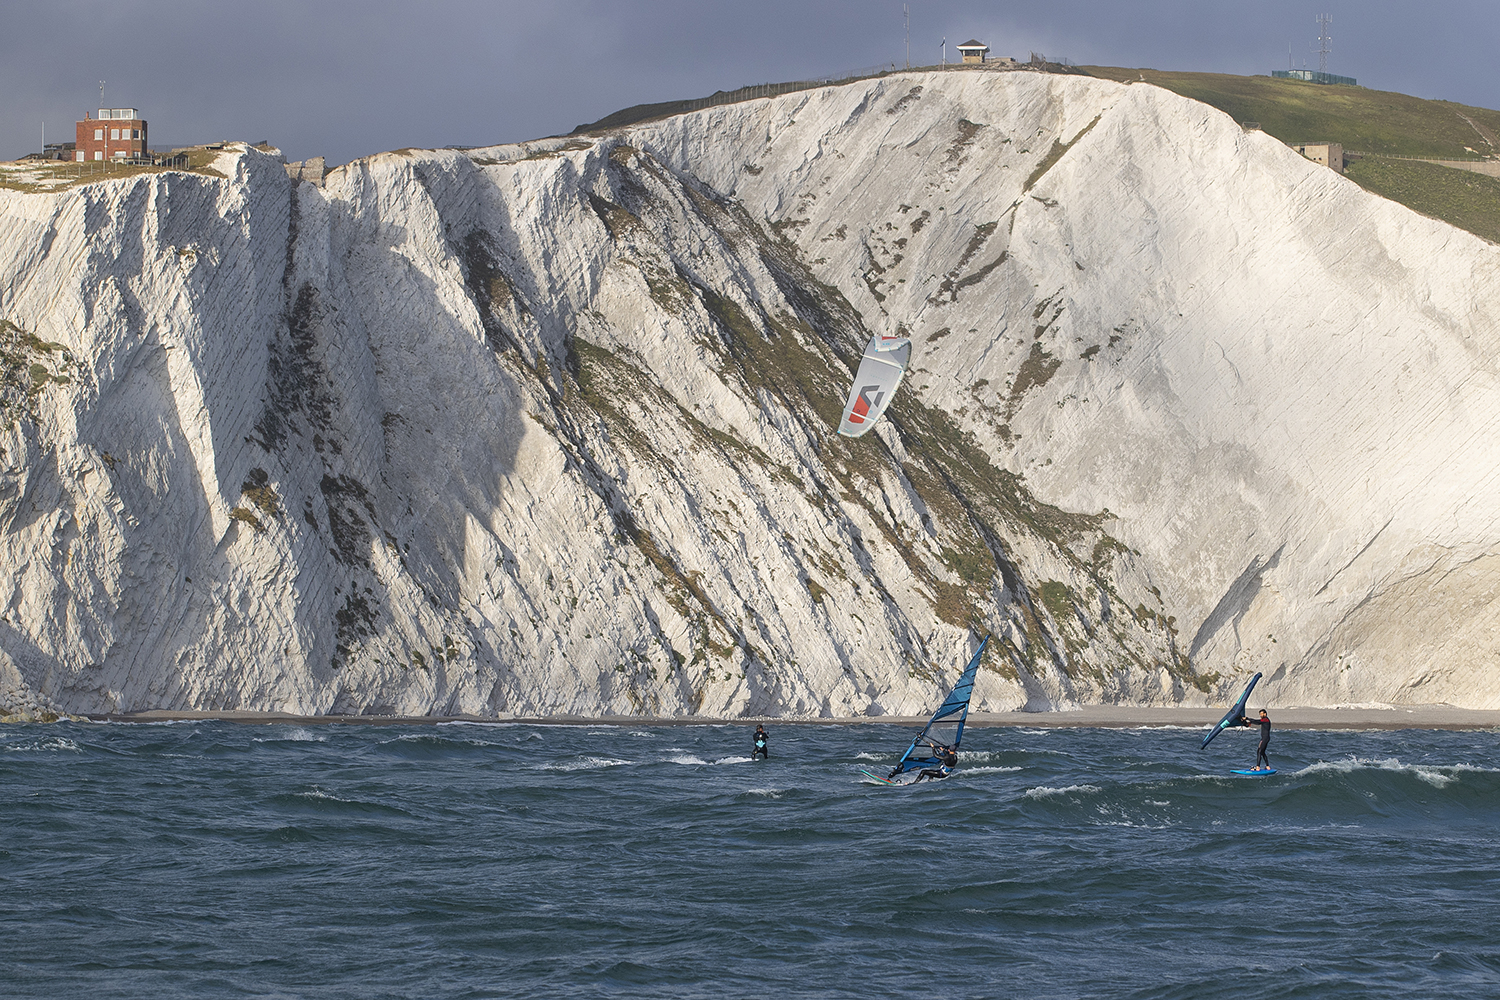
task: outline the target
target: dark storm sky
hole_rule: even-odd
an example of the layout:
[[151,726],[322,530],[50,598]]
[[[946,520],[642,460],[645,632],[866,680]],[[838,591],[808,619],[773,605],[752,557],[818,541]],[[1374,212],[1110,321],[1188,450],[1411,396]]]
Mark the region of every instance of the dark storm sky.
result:
[[[293,160],[321,154],[334,163],[393,148],[491,144],[558,134],[628,105],[698,96],[751,83],[807,78],[905,60],[900,2],[888,0],[428,0],[240,0],[234,3],[179,0],[0,0],[0,159],[36,150],[44,120],[49,141],[72,140],[73,122],[99,106],[98,80],[107,80],[105,105],[142,108],[154,148],[226,139],[271,140]],[[1315,14],[1333,14],[1331,72],[1358,77],[1362,85],[1500,109],[1496,46],[1500,38],[1500,4],[1492,0],[1309,0],[1197,0],[911,0],[911,64],[937,63],[943,37],[952,45],[976,36],[998,53],[1024,58],[1032,50],[1082,63],[1250,74],[1286,67],[1289,43],[1298,62],[1317,68]]]

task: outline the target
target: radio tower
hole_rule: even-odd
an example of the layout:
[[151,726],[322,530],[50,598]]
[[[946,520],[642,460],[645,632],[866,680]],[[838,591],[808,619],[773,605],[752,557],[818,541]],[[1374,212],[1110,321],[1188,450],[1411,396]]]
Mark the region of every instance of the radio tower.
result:
[[1333,18],[1328,14],[1319,14],[1315,20],[1320,25],[1319,46],[1319,72],[1327,74],[1328,56],[1332,47],[1332,38],[1328,30]]
[[904,35],[905,47],[905,59],[906,69],[910,70],[909,13],[909,4],[903,4]]

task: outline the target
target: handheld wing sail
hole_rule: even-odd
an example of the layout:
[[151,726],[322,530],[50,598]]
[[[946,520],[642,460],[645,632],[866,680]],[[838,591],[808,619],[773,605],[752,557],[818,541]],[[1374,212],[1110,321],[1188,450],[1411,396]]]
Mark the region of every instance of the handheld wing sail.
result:
[[1202,741],[1200,749],[1205,748],[1223,730],[1238,725],[1244,714],[1249,697],[1256,684],[1263,675],[1258,671],[1251,679],[1235,704],[1218,723],[1208,730]]
[[911,343],[906,337],[889,338],[876,334],[871,339],[864,351],[839,428],[839,434],[855,439],[866,433],[886,410],[905,373],[911,355]]
[[959,745],[967,716],[974,683],[978,667],[990,636],[986,635],[951,691],[921,732],[912,742],[892,773],[891,777],[909,770],[939,766],[941,762],[936,753],[936,747],[946,747],[956,751]]

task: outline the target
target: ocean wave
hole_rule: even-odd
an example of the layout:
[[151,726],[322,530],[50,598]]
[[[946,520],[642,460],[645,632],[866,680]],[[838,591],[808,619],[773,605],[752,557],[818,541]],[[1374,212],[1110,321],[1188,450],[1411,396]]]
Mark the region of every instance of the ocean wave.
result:
[[634,762],[621,759],[588,756],[576,761],[570,761],[541,764],[538,769],[550,771],[566,771],[589,770],[628,765]]
[[290,742],[327,742],[327,736],[314,733],[306,729],[298,728],[286,734],[272,737],[252,737],[252,742],[257,743]]
[[1295,776],[1331,773],[1347,774],[1363,770],[1379,770],[1409,774],[1437,788],[1445,788],[1460,781],[1459,774],[1464,772],[1479,773],[1495,773],[1494,769],[1465,764],[1447,765],[1424,765],[1408,764],[1396,758],[1361,758],[1352,756],[1342,760],[1317,762],[1295,772]]
[[62,737],[47,737],[33,741],[4,747],[5,752],[69,752],[82,753],[82,748],[72,740]]
[[1038,786],[1027,790],[1024,794],[1025,798],[1041,799],[1065,795],[1076,792],[1096,793],[1101,791],[1101,787],[1091,784],[1076,784],[1060,787]]
[[957,773],[963,775],[1018,772],[1025,769],[1019,766],[996,766],[980,766],[976,767],[964,766]]
[[862,752],[855,754],[853,759],[859,760],[878,761],[886,759],[888,755],[878,755],[867,752]]
[[684,765],[706,765],[710,762],[691,754],[682,753],[677,755],[666,758],[667,762]]
[[752,788],[747,790],[742,794],[775,799],[779,799],[782,794],[782,790],[771,788]]
[[1003,760],[1012,760],[1019,756],[1028,756],[1033,752],[1014,748],[1008,748],[1001,750],[980,751],[968,750],[961,750],[959,754],[960,762],[967,764],[986,762],[997,762]]
[[[441,748],[452,747],[498,747],[504,745],[493,741],[471,737],[459,737],[448,735],[429,733],[419,733],[402,735],[386,740],[379,741],[379,745],[402,744]],[[322,737],[314,737],[321,741]]]

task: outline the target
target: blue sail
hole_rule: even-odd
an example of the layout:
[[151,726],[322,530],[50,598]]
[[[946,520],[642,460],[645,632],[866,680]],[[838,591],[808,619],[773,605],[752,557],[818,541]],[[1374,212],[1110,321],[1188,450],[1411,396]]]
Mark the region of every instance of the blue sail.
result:
[[910,746],[891,773],[892,778],[906,771],[921,768],[937,768],[942,762],[937,755],[938,746],[956,751],[961,740],[978,667],[990,636],[986,635],[953,688],[921,732],[913,740]]
[[1200,749],[1205,748],[1222,730],[1238,725],[1244,716],[1246,705],[1251,693],[1262,674],[1258,671],[1251,679],[1235,704],[1229,710],[1220,722],[1211,727],[1203,738]]

